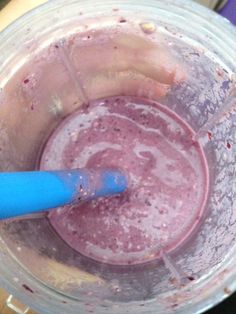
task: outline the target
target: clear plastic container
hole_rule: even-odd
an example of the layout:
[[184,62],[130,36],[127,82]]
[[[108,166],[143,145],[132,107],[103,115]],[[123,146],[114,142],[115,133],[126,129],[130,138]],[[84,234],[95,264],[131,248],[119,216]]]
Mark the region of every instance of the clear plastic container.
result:
[[[46,217],[41,215],[0,223],[0,260],[1,284],[23,302],[41,313],[141,313],[199,313],[216,304],[236,290],[236,260],[235,201],[236,197],[235,154],[236,150],[235,81],[236,29],[220,16],[192,2],[183,0],[157,1],[98,1],[94,0],[68,1],[63,0],[50,2],[25,15],[0,34],[0,163],[1,171],[14,171],[35,169],[43,146],[51,133],[65,117],[78,108],[83,102],[119,94],[141,96],[159,101],[182,117],[196,132],[196,137],[203,146],[208,162],[210,178],[210,189],[204,216],[198,228],[179,250],[162,254],[162,258],[145,264],[133,266],[115,266],[97,262],[78,254],[62,241],[51,227]],[[120,49],[116,54],[105,48],[111,44]],[[152,50],[149,54],[149,44]]]

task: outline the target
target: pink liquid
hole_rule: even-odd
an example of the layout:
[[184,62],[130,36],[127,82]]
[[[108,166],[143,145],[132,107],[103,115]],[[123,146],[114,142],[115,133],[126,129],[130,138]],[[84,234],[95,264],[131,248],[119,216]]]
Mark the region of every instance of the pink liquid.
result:
[[52,135],[46,145],[41,160],[41,169],[58,169],[87,167],[92,168],[119,168],[129,175],[129,188],[124,194],[107,198],[103,198],[79,205],[56,209],[49,214],[49,218],[52,225],[61,237],[65,241],[74,249],[86,256],[102,262],[114,264],[135,264],[149,261],[160,256],[161,252],[173,250],[182,244],[197,225],[203,211],[208,191],[208,170],[203,152],[199,144],[193,141],[193,131],[181,118],[171,111],[157,103],[134,97],[114,97],[94,102],[83,107],[65,119]]

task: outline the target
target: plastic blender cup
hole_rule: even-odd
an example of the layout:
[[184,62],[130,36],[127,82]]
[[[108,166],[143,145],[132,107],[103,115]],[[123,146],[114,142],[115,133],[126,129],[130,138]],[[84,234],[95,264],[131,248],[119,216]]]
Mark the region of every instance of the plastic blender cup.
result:
[[[234,158],[236,139],[235,108],[235,45],[236,32],[232,25],[216,14],[192,2],[180,1],[128,1],[52,1],[22,17],[1,33],[0,40],[0,131],[0,163],[1,171],[15,171],[35,169],[46,141],[54,129],[83,103],[100,98],[119,94],[145,97],[159,102],[175,112],[196,131],[196,138],[203,146],[209,167],[210,189],[204,214],[197,229],[182,246],[172,252],[163,252],[162,258],[141,265],[123,266],[99,263],[74,251],[55,233],[46,217],[39,215],[20,220],[0,222],[0,256],[1,284],[23,302],[41,313],[199,313],[219,302],[234,291],[236,286],[235,273],[235,198],[236,194]],[[109,50],[110,44],[120,49]],[[153,53],[149,53],[149,44]]]

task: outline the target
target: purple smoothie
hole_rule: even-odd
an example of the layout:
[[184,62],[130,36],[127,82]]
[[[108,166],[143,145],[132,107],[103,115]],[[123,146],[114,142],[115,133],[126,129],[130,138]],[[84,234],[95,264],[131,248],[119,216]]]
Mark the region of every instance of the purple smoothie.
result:
[[115,97],[93,102],[88,106],[84,106],[64,120],[51,136],[46,145],[41,158],[40,169],[91,168],[118,168],[124,171],[129,177],[129,189],[121,195],[98,199],[80,205],[58,208],[50,212],[49,217],[51,224],[64,241],[68,243],[72,248],[86,256],[102,262],[114,264],[135,264],[149,261],[159,257],[162,251],[170,251],[181,245],[193,231],[198,223],[204,209],[208,191],[208,170],[203,152],[198,142],[193,141],[193,131],[179,116],[160,104],[140,98],[130,97]]

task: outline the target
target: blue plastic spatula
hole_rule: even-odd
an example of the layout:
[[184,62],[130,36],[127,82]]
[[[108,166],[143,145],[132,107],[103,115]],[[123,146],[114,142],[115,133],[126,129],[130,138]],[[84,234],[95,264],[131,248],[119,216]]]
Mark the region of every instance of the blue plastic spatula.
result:
[[120,171],[106,170],[73,169],[73,170],[18,172],[0,173],[0,219],[4,219],[43,211],[60,206],[76,203],[98,197],[103,196],[107,196],[123,192],[127,187],[128,182],[126,178]]

